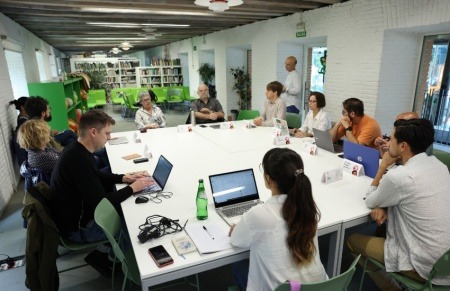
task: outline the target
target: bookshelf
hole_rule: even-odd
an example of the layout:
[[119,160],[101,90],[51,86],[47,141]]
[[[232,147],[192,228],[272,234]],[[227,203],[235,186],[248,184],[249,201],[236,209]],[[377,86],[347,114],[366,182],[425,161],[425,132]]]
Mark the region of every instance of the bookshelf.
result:
[[162,66],[140,67],[136,68],[136,83],[141,87],[147,87],[151,88],[156,87],[183,86],[183,79],[182,66],[176,65],[171,66]]

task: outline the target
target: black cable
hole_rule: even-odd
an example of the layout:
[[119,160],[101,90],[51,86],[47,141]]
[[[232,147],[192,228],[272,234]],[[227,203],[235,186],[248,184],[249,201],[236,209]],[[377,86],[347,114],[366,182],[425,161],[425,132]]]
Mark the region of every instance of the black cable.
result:
[[183,227],[179,224],[178,220],[173,220],[169,218],[159,215],[152,215],[147,217],[145,223],[139,226],[140,231],[138,237],[141,243],[145,243],[147,241],[152,238],[159,238],[165,235],[183,231],[187,223],[187,220]]

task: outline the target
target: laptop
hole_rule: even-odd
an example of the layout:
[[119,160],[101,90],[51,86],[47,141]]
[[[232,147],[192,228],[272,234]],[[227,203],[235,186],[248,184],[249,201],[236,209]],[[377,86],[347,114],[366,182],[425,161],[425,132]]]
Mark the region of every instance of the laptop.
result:
[[315,141],[315,143],[318,147],[330,152],[335,153],[339,153],[343,152],[343,147],[342,145],[334,144],[331,137],[330,133],[327,131],[320,130],[315,128],[313,128],[313,132]]
[[133,194],[136,196],[150,194],[157,192],[159,192],[163,190],[167,182],[169,176],[172,170],[173,166],[162,154],[159,159],[153,174],[154,175],[146,177],[154,182],[142,190]]
[[246,169],[237,171],[213,175],[209,176],[213,199],[216,211],[230,226],[237,223],[241,219],[242,215],[252,207],[261,203],[258,192],[253,169]]
[[376,176],[379,166],[379,158],[380,154],[378,150],[369,147],[354,143],[344,140],[344,158],[363,165],[364,167],[364,172],[366,176],[373,178]]

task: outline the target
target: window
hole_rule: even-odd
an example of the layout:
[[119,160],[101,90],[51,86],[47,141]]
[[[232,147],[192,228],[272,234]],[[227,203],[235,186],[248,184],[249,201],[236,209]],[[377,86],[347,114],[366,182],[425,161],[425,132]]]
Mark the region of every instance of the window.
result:
[[27,83],[25,72],[24,61],[23,63],[22,53],[6,49],[5,52],[8,70],[15,100],[22,96],[28,96],[28,92]]
[[44,57],[42,52],[40,51],[36,51],[36,59],[37,59],[39,74],[41,83],[42,82],[47,80],[47,78],[45,68]]

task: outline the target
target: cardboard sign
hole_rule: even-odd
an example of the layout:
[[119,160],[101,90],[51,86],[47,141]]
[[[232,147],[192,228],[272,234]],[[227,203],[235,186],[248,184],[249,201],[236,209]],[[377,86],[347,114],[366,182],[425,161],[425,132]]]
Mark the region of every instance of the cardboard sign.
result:
[[364,167],[363,165],[352,161],[347,159],[344,159],[343,166],[343,171],[344,171],[353,175],[356,176],[364,175]]
[[272,136],[277,137],[281,136],[281,129],[274,127],[272,130]]
[[193,130],[193,128],[191,124],[186,124],[184,125],[178,125],[178,132],[181,133],[185,133],[192,132]]
[[243,120],[244,126],[244,128],[249,129],[256,127],[253,125],[253,121],[251,120]]
[[308,153],[312,155],[316,155],[317,151],[317,146],[314,144],[306,142],[303,142],[303,146],[302,149],[303,151]]
[[274,137],[274,144],[277,145],[285,145],[290,144],[290,137],[288,136],[278,136]]
[[323,173],[321,180],[322,183],[327,184],[341,180],[342,180],[343,176],[343,169],[341,168],[337,168],[335,169],[329,170]]
[[143,152],[143,156],[149,159],[151,159],[153,156],[151,152],[150,153],[148,145],[145,145]]
[[234,129],[234,125],[233,122],[222,122],[220,125],[220,129]]

